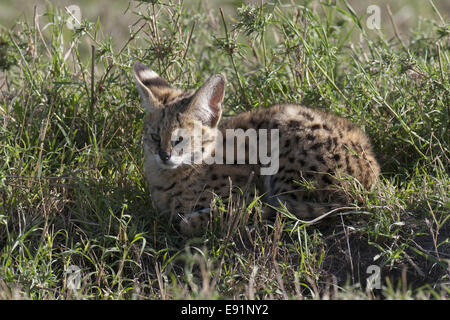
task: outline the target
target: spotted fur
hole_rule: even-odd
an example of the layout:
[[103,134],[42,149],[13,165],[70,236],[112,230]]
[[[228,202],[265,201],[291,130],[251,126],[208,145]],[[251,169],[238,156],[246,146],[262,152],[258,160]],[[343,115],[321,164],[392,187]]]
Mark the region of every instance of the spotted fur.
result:
[[[208,223],[210,215],[209,206],[215,194],[225,198],[230,194],[230,182],[235,186],[245,187],[253,171],[256,178],[254,182],[261,194],[265,194],[264,201],[272,206],[285,205],[292,213],[301,218],[314,218],[348,202],[346,190],[351,177],[367,189],[377,182],[379,167],[372,150],[371,144],[365,134],[348,120],[299,105],[275,105],[269,108],[260,108],[231,117],[220,122],[225,85],[224,77],[217,75],[212,77],[196,91],[185,92],[171,86],[148,67],[138,64],[134,68],[134,74],[143,105],[147,112],[144,127],[143,143],[145,158],[145,171],[153,201],[159,211],[166,212],[175,218],[180,218],[180,229],[187,234],[198,233]],[[279,129],[279,171],[272,175],[260,176],[261,164],[242,164],[192,164],[192,156],[178,158],[171,153],[178,142],[173,140],[173,133],[181,128],[195,135],[193,128],[196,123],[201,123],[201,150],[197,156],[204,160],[215,155],[218,133],[225,135],[225,129]],[[249,149],[246,145],[246,161],[249,156]],[[226,143],[220,151],[226,153]],[[303,183],[313,186],[307,188]]]

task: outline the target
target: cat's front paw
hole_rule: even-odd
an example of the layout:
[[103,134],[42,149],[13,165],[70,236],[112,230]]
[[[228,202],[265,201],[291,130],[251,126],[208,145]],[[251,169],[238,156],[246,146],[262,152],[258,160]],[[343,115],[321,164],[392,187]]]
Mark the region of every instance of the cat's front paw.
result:
[[203,209],[196,211],[190,213],[186,215],[180,215],[181,219],[179,226],[182,233],[186,235],[192,236],[201,234],[205,229],[209,220],[209,214],[210,208],[203,208]]

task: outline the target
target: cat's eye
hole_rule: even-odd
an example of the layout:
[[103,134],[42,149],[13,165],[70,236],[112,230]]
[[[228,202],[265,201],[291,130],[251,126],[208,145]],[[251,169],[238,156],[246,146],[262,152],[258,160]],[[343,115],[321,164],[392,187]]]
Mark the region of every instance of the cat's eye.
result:
[[172,146],[174,147],[183,141],[183,137],[181,136],[176,140],[172,141]]
[[161,140],[160,136],[156,134],[151,134],[152,141],[153,140],[156,142],[160,142]]

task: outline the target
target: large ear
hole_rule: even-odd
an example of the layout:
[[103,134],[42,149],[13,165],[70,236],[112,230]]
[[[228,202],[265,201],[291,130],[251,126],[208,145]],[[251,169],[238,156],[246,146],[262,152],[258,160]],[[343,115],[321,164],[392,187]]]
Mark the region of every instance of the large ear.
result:
[[223,76],[219,74],[217,74],[208,79],[205,84],[196,91],[190,104],[187,110],[188,113],[201,120],[203,123],[213,127],[217,126],[221,116],[222,110],[221,104],[223,102],[225,86],[225,80]]
[[138,91],[142,100],[144,106],[149,110],[163,106],[165,101],[170,94],[170,92],[176,90],[170,86],[167,82],[151,69],[143,64],[138,63],[133,66],[133,72],[135,79]]

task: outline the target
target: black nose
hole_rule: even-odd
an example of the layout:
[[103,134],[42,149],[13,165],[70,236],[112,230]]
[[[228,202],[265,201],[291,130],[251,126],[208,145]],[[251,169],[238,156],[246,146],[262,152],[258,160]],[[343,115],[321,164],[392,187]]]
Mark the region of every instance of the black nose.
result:
[[159,155],[161,159],[163,162],[167,162],[170,158],[170,154],[168,152],[161,150],[159,151]]

